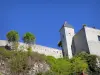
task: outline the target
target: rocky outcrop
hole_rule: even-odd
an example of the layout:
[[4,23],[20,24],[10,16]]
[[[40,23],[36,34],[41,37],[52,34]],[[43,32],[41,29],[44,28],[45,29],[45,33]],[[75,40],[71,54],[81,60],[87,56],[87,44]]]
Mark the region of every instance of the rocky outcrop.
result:
[[[47,71],[51,69],[50,68],[49,65],[45,62],[32,62],[34,63],[30,70],[26,73],[25,74],[19,73],[21,74],[15,74],[18,75],[36,75],[37,73],[41,73],[42,71],[42,73]],[[8,63],[8,61],[0,60],[0,75],[16,75],[12,73],[11,73]]]
[[45,72],[49,70],[50,70],[49,65],[48,65],[44,62],[41,63],[38,62],[34,63],[34,67],[31,68],[31,71],[30,69],[28,75],[36,75],[38,73]]
[[10,68],[8,66],[8,62],[0,59],[0,75],[10,75]]

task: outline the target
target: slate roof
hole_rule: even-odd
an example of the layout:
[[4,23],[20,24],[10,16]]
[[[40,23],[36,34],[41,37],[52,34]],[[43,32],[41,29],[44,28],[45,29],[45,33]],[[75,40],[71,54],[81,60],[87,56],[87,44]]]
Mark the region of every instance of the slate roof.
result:
[[63,27],[67,27],[75,29],[74,28],[73,26],[69,24],[65,21],[65,22],[61,28],[60,31]]
[[65,24],[64,22],[63,26],[71,28],[73,28],[73,26],[69,24],[65,21]]

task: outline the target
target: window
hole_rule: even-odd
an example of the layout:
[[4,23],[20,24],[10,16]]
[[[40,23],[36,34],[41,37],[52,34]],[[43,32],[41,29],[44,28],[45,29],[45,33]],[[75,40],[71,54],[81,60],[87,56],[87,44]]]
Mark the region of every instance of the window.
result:
[[98,36],[98,40],[100,41],[100,36]]
[[71,35],[71,33],[68,34]]

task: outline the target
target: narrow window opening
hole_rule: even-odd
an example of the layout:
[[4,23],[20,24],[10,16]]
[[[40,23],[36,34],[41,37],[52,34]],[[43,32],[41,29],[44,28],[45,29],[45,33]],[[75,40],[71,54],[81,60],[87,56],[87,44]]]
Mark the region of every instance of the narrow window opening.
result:
[[98,36],[98,40],[100,41],[100,36]]

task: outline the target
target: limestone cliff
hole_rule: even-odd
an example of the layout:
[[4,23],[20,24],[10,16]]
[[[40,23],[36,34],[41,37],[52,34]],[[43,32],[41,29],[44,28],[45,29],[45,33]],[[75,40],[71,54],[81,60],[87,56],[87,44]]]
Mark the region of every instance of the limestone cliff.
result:
[[0,60],[0,75],[36,75],[38,73],[45,72],[49,70],[50,70],[50,69],[49,65],[45,62],[31,62],[34,64],[31,68],[31,69],[26,72],[17,74],[18,73],[15,74],[10,71],[9,64],[8,64],[10,60],[6,61],[2,60]]

